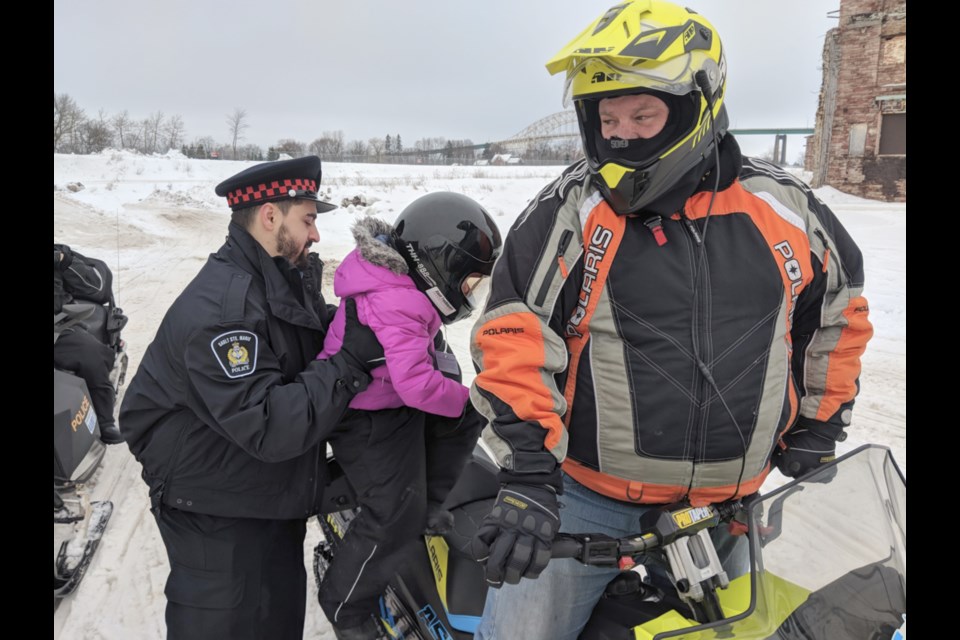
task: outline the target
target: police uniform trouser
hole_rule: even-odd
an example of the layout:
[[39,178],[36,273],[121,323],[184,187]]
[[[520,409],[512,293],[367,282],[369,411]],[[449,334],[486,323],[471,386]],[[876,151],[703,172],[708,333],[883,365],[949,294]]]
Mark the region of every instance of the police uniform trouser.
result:
[[425,479],[424,414],[416,409],[402,408],[377,411],[349,411],[339,426],[331,443],[334,453],[356,494],[360,509],[358,517],[352,521],[342,542],[337,549],[319,590],[319,601],[329,621],[339,628],[355,627],[377,611],[378,600],[400,561],[400,550],[423,532],[426,512]]
[[306,576],[304,561],[305,520],[270,520],[218,517],[181,511],[164,505],[157,516],[158,526],[170,560],[170,574],[165,588],[167,636],[170,640],[191,639],[268,639],[273,640],[302,639],[306,599]]
[[54,344],[54,365],[58,368],[75,372],[86,382],[98,421],[101,426],[109,426],[116,423],[113,415],[116,393],[109,377],[115,360],[115,351],[81,327],[71,327],[61,334]]

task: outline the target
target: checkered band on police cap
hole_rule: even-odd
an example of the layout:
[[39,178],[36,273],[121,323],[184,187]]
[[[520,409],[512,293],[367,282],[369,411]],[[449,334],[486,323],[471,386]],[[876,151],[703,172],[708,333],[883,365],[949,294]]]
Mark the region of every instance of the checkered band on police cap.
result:
[[217,185],[216,192],[218,196],[226,197],[230,209],[240,209],[273,201],[289,199],[303,199],[317,202],[317,212],[325,212],[337,208],[333,205],[319,200],[317,196],[321,177],[321,159],[316,156],[306,156],[301,158],[257,164],[231,177]]
[[226,194],[228,205],[232,208],[242,208],[269,201],[287,197],[294,198],[298,197],[303,198],[316,199],[317,186],[315,180],[297,179],[274,180],[268,184],[264,183],[239,188]]

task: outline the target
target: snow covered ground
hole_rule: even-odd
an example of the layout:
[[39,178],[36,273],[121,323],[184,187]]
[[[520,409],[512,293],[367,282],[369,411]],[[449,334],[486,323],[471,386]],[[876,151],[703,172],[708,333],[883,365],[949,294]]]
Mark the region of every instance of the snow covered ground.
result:
[[[177,152],[151,158],[113,150],[91,156],[54,155],[54,241],[68,244],[85,254],[105,260],[114,272],[117,303],[131,319],[123,332],[130,358],[129,381],[168,307],[224,238],[230,214],[223,199],[215,196],[214,185],[252,163],[187,159]],[[55,639],[157,639],[165,637],[163,589],[168,570],[164,549],[148,506],[146,486],[140,478],[141,468],[123,444],[109,447],[101,468],[90,483],[93,500],[110,497],[116,509],[82,587],[59,606],[54,615]],[[906,222],[906,205],[866,200],[825,187],[816,193],[836,214],[865,253],[866,287],[875,334],[864,357],[860,394],[848,440],[838,446],[841,453],[868,441],[888,445],[904,471],[906,466]],[[319,217],[320,242],[314,247],[331,270],[354,245],[348,228],[358,216],[372,214],[392,222],[408,203],[429,191],[446,190],[463,193],[481,202],[495,218],[504,234],[528,201],[563,169],[559,167],[510,166],[456,167],[324,163],[323,185],[327,200],[340,204],[344,199],[365,198],[367,206],[348,205]],[[333,634],[316,601],[311,578],[305,637],[333,640]],[[470,320],[448,328],[447,336],[462,363],[467,363]],[[308,563],[319,534],[312,523],[304,551]],[[768,481],[772,485],[782,481],[775,472]],[[336,300],[327,287],[327,300]]]

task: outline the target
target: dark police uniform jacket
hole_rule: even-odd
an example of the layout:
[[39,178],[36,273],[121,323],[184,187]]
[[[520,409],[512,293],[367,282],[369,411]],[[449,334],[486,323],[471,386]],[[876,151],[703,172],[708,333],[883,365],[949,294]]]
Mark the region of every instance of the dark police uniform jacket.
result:
[[143,466],[143,476],[150,488],[152,504],[216,516],[279,519],[303,518],[317,512],[327,475],[324,441],[343,415],[352,397],[370,382],[366,373],[348,368],[342,360],[316,361],[329,319],[320,288],[322,265],[315,255],[303,274],[283,258],[270,258],[255,239],[239,226],[231,223],[227,240],[169,309],[125,395],[120,414],[121,431],[135,457]]

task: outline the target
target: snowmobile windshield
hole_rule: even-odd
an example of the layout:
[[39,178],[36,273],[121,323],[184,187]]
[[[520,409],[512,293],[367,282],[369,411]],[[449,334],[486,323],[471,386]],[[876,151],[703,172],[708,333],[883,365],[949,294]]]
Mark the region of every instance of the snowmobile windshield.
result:
[[756,617],[765,621],[774,638],[844,638],[892,637],[906,612],[906,481],[888,449],[874,445],[858,449],[801,481],[791,483],[770,494],[752,508],[753,542],[760,547]]
[[726,620],[695,628],[692,621],[684,628],[662,626],[648,635],[653,638],[762,638],[786,640],[862,640],[866,638],[890,638],[906,622],[906,481],[887,448],[868,444],[817,470],[812,474],[782,486],[752,503],[748,510],[752,573],[731,580],[729,588],[718,591]]

